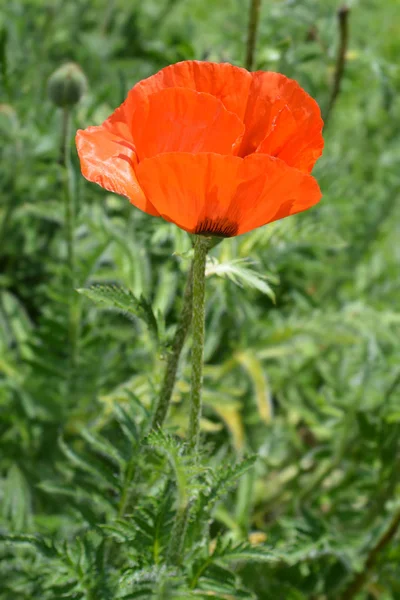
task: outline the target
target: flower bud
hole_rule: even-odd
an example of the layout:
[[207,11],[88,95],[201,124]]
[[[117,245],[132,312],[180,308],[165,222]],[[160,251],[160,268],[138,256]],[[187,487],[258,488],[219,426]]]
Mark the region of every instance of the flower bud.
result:
[[55,105],[63,108],[70,107],[77,104],[87,89],[87,80],[85,75],[81,69],[77,64],[71,62],[63,65],[53,72],[48,81],[48,95]]

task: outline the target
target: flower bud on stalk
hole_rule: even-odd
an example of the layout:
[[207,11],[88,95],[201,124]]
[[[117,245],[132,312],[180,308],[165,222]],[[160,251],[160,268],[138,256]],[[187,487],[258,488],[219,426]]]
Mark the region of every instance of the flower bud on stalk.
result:
[[87,80],[85,75],[79,66],[75,63],[69,62],[55,70],[48,80],[48,94],[53,103],[60,108],[68,108],[78,103],[86,91],[87,87]]
[[[73,107],[80,101],[87,88],[87,78],[79,66],[73,62],[69,62],[56,69],[48,80],[47,89],[49,97],[54,104],[62,110],[59,158],[58,162],[63,168],[61,173],[63,185],[65,189],[65,232],[67,252],[67,262],[69,277],[68,287],[69,293],[69,373],[73,375],[77,363],[78,351],[78,340],[80,323],[79,314],[79,306],[73,292],[76,287],[76,278],[74,240],[76,204],[73,182],[73,170],[70,157],[71,134],[70,130]],[[69,374],[68,382],[73,386],[73,378]]]
[[74,105],[78,103],[87,90],[87,80],[85,75],[79,66],[73,62],[69,62],[56,69],[49,78],[47,88],[49,97],[56,106],[62,109],[63,113],[61,134],[60,153],[59,163],[65,165],[69,158],[70,130],[71,117],[70,113]]

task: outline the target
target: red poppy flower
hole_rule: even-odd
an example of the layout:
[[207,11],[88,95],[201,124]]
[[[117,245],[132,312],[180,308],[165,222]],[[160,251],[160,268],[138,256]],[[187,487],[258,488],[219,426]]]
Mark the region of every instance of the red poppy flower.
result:
[[318,105],[296,82],[278,73],[250,71],[225,63],[186,61],[169,66],[133,87],[124,103],[100,126],[77,131],[76,140],[83,176],[108,190],[125,196],[138,208],[152,215],[160,216],[189,232],[230,237],[307,209],[319,201],[321,193],[316,180],[309,174],[323,150],[322,121]]

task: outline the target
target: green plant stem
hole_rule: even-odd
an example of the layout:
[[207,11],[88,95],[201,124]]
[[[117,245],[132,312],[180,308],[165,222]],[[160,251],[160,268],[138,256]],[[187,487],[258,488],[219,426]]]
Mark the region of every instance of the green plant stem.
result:
[[70,139],[71,117],[70,109],[67,107],[63,109],[62,120],[62,127],[60,151],[60,161],[63,167],[65,204],[65,229],[67,252],[68,281],[69,311],[68,319],[69,323],[70,367],[73,367],[76,363],[76,358],[77,340],[79,325],[79,297],[75,299],[76,277],[76,271],[74,245],[75,215],[74,194],[72,183],[72,168],[70,156]]
[[191,265],[187,276],[187,280],[183,300],[183,304],[179,321],[173,341],[171,350],[168,355],[163,381],[157,405],[152,420],[151,428],[161,427],[167,416],[170,403],[175,383],[179,361],[183,346],[189,330],[192,318],[192,294],[193,272],[193,265]]
[[189,424],[189,449],[196,452],[198,448],[200,431],[200,423],[202,407],[203,360],[204,354],[205,320],[205,270],[207,253],[210,247],[210,239],[202,236],[197,236],[194,247],[193,272],[193,286],[192,317],[193,327],[192,342],[192,368],[191,391],[190,421]]
[[189,504],[179,507],[176,516],[168,551],[168,564],[179,566],[182,561],[184,545],[189,517]]
[[324,123],[326,127],[341,89],[341,85],[344,73],[348,43],[349,33],[348,25],[349,9],[350,8],[345,5],[339,9],[337,14],[339,30],[339,37],[340,37],[336,61],[336,65],[331,93],[326,111],[324,117]]
[[75,265],[74,256],[73,233],[74,221],[74,210],[69,174],[70,163],[69,148],[69,136],[71,116],[68,108],[63,108],[62,128],[61,151],[61,160],[65,170],[65,221],[66,233],[67,255],[67,260],[71,279],[74,284],[74,269]]
[[[161,397],[152,423],[161,424],[156,421],[157,414],[165,418],[176,375],[176,371],[180,353],[191,321],[193,321],[192,363],[191,400],[189,432],[189,450],[196,452],[198,448],[200,429],[202,380],[203,382],[203,368],[205,325],[205,270],[207,253],[213,244],[212,239],[197,235],[194,246],[194,256],[192,266],[188,275],[183,308],[181,318],[176,337],[174,341],[171,364],[167,366],[162,393],[165,388],[169,393]],[[184,488],[180,489],[178,485],[178,507],[168,551],[168,564],[180,566],[182,560],[187,528],[190,512],[190,501]]]
[[374,568],[378,560],[380,554],[391,541],[394,537],[399,529],[400,525],[400,508],[394,514],[387,528],[369,552],[363,569],[351,582],[340,597],[340,600],[351,600],[356,597],[366,584],[369,578],[371,572]]
[[253,68],[256,43],[260,14],[261,0],[250,0],[250,5],[249,18],[248,29],[247,44],[245,65],[246,69],[250,70]]
[[60,151],[60,156],[59,160],[60,164],[66,167],[70,165],[70,145],[71,117],[71,110],[69,106],[62,108],[62,123],[61,128]]

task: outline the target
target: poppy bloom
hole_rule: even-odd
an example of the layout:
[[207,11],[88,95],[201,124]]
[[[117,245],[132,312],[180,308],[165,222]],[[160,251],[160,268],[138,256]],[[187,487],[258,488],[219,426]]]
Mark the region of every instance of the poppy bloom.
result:
[[242,234],[265,224],[305,210],[320,201],[321,193],[317,183],[310,173],[323,148],[322,121],[318,105],[295,81],[275,72],[253,72],[225,63],[185,61],[167,67],[135,85],[122,105],[100,126],[94,126],[77,132],[76,140],[83,176],[108,190],[127,197],[136,207],[151,215],[160,216],[191,233],[229,237]]

